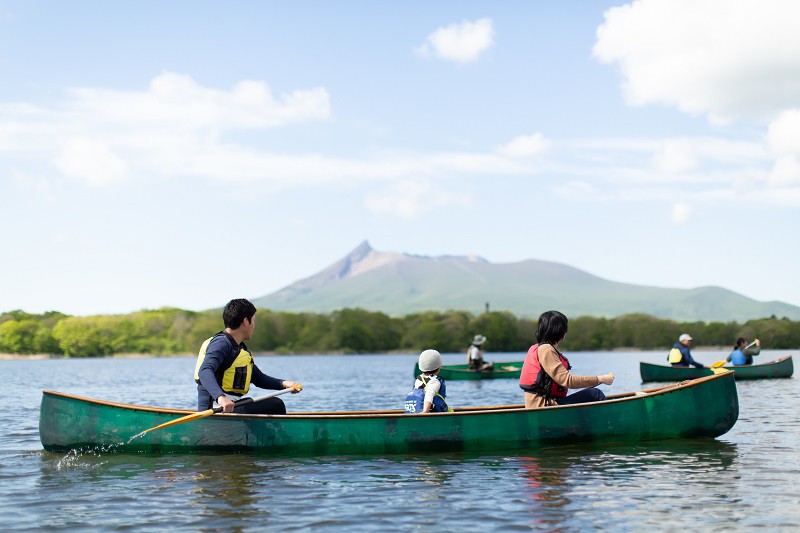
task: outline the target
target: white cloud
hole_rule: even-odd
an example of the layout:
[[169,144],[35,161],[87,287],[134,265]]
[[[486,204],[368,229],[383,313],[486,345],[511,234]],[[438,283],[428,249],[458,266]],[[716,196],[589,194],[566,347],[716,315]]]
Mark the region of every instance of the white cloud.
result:
[[795,209],[800,207],[800,187],[773,187],[762,191],[752,197],[755,200],[762,204],[780,207],[791,208]]
[[555,194],[564,199],[572,201],[597,201],[602,193],[593,185],[585,181],[574,180],[565,183],[554,188]]
[[[385,182],[391,193],[373,194],[368,202],[372,209],[411,217],[430,208],[464,205],[465,195],[446,192],[465,178],[541,179],[541,190],[586,201],[627,202],[643,198],[680,200],[670,188],[678,184],[697,202],[716,202],[728,192],[747,190],[762,203],[786,205],[795,195],[755,195],[764,188],[797,188],[795,159],[775,163],[769,154],[795,151],[796,115],[787,112],[774,122],[766,143],[760,143],[708,137],[617,139],[560,139],[557,151],[549,151],[551,143],[542,132],[519,136],[501,146],[473,152],[407,152],[391,149],[369,152],[354,158],[318,153],[281,153],[250,140],[260,135],[230,135],[244,130],[258,133],[290,123],[306,122],[309,129],[331,114],[326,90],[314,89],[273,97],[263,82],[241,82],[228,91],[202,87],[188,77],[167,73],[155,78],[146,91],[123,91],[92,88],[69,90],[63,100],[47,107],[18,103],[0,103],[0,166],[14,172],[16,183],[25,180],[48,198],[61,190],[58,176],[89,186],[113,185],[125,181],[147,181],[204,179],[225,182],[259,182],[263,188],[274,190],[334,183],[352,186],[367,182]],[[421,183],[430,188],[428,199],[420,197]],[[391,182],[404,183],[393,190]]]
[[692,205],[686,202],[678,202],[674,204],[672,211],[672,219],[673,223],[678,224],[683,224],[687,222],[691,219],[693,214],[693,210]]
[[173,130],[212,128],[216,130],[249,129],[277,126],[294,122],[325,119],[330,115],[329,93],[323,88],[293,91],[276,100],[266,82],[249,80],[241,81],[230,91],[219,90],[200,86],[189,76],[167,72],[152,79],[148,92],[132,92],[86,88],[70,90],[73,100],[67,103],[69,111],[93,118],[99,123],[107,126],[158,125]]
[[417,181],[405,180],[397,183],[389,190],[379,193],[368,194],[365,199],[365,205],[370,211],[380,214],[390,214],[399,216],[405,219],[412,219],[422,213],[452,206],[467,208],[473,204],[473,200],[470,194],[448,192],[434,186],[428,181]]
[[800,106],[800,33],[796,28],[800,16],[800,3],[793,0],[739,0],[735,2],[721,2],[714,0],[640,0],[605,12],[605,22],[599,27],[593,53],[603,63],[616,64],[624,77],[624,94],[632,105],[666,104],[691,114],[707,114],[712,121],[725,121],[742,117],[769,120],[785,109]]
[[770,174],[769,185],[781,187],[784,186],[793,186],[800,185],[800,163],[797,156],[791,155],[781,157],[776,161]]
[[791,109],[784,112],[768,126],[767,140],[773,153],[779,156],[790,154],[795,154],[800,155],[800,110],[796,109]]
[[800,185],[800,110],[792,109],[784,112],[770,124],[767,133],[767,142],[772,153],[777,156],[770,175],[769,185],[774,187],[795,186]]
[[528,136],[520,136],[516,137],[506,144],[502,146],[498,147],[497,151],[502,154],[511,157],[528,157],[540,155],[545,153],[550,150],[551,142],[540,133],[536,133]]
[[90,139],[77,137],[66,140],[61,151],[53,161],[54,165],[66,176],[86,183],[93,186],[102,186],[123,181],[128,177],[128,165],[108,148],[104,143]]
[[488,18],[483,18],[473,22],[469,21],[464,21],[439,28],[427,36],[426,41],[416,49],[417,53],[424,57],[435,56],[442,59],[454,61],[460,63],[467,63],[477,60],[480,54],[492,46],[494,33],[492,20]]
[[[800,186],[800,35],[796,28],[800,13],[800,3],[790,0],[719,2],[715,0],[639,0],[606,11],[604,22],[598,29],[593,53],[601,62],[618,66],[623,77],[623,93],[631,105],[663,104],[693,115],[706,115],[709,120],[721,126],[737,119],[759,127],[770,124],[763,144],[703,139],[678,139],[669,141],[653,156],[652,165],[656,173],[645,180],[682,182],[694,188],[694,198],[714,203],[744,190],[755,201],[768,205],[792,205],[800,193],[791,192]],[[617,176],[636,177],[641,167],[631,159]]]
[[[154,78],[145,92],[87,88],[69,89],[64,101],[48,108],[25,104],[0,104],[0,161],[31,165],[48,160],[63,176],[95,186],[118,182],[139,175],[161,176],[190,175],[230,180],[281,175],[281,170],[313,168],[318,165],[313,158],[303,158],[299,166],[297,159],[265,156],[255,150],[224,142],[222,137],[227,131],[260,129],[313,120],[323,120],[330,116],[329,96],[323,88],[293,91],[276,99],[263,81],[241,81],[230,91],[202,87],[188,76],[166,72]],[[261,170],[253,167],[266,164]],[[206,170],[199,162],[209,165]]]
[[698,162],[696,158],[692,144],[686,140],[667,140],[660,151],[655,154],[653,161],[654,167],[659,171],[664,173],[673,174],[681,173],[693,170],[698,167]]
[[48,108],[24,104],[0,104],[0,163],[20,168],[40,166],[42,161],[52,161],[52,168],[67,178],[95,186],[117,183],[126,179],[201,178],[229,182],[263,181],[274,187],[294,187],[335,181],[340,182],[443,178],[465,175],[527,175],[537,173],[534,165],[493,153],[442,152],[429,154],[384,152],[359,158],[345,158],[313,153],[274,153],[259,147],[231,142],[226,133],[238,130],[262,130],[289,123],[325,119],[331,113],[327,93],[323,88],[296,92],[274,99],[263,82],[239,82],[231,92],[202,87],[187,76],[166,73],[154,78],[146,92],[86,88],[69,90],[64,101]]
[[165,73],[154,78],[146,92],[112,90],[96,88],[69,89],[64,101],[48,108],[25,104],[0,104],[0,152],[41,151],[43,147],[57,148],[68,139],[76,137],[101,138],[112,148],[137,149],[153,149],[162,144],[191,144],[201,140],[214,140],[220,133],[235,130],[260,129],[313,120],[324,120],[330,116],[329,96],[323,88],[295,91],[276,100],[264,82],[241,81],[230,92],[200,86],[188,76]]

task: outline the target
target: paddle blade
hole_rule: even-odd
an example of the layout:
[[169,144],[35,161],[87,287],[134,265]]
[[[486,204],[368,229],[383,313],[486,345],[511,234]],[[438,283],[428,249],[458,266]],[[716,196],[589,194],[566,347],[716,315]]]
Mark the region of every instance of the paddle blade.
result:
[[170,421],[152,428],[148,429],[142,433],[142,435],[155,430],[164,428],[203,418],[210,416],[214,413],[213,409],[208,409],[208,410],[191,414],[172,421]]
[[728,372],[730,372],[730,369],[722,367],[723,366],[712,366],[708,368],[710,368],[714,374],[722,374]]
[[710,368],[718,368],[724,366],[725,362],[725,361],[720,360],[710,365]]

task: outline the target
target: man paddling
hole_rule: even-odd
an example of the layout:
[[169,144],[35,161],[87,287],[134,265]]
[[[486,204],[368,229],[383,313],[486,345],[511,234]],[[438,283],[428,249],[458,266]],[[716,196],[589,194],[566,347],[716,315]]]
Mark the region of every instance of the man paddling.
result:
[[689,346],[692,344],[693,339],[688,333],[684,333],[679,336],[679,341],[675,343],[668,355],[668,360],[673,367],[686,367],[692,365],[698,368],[704,368],[703,364],[696,361],[692,358]]
[[467,354],[468,365],[470,370],[484,371],[484,372],[493,370],[493,363],[488,363],[484,362],[484,355],[483,344],[486,342],[487,338],[480,334],[476,334],[473,339],[472,343],[468,349]]
[[244,342],[250,339],[254,331],[256,307],[246,299],[233,299],[225,307],[222,314],[225,329],[203,342],[198,356],[194,378],[197,384],[198,398],[198,411],[204,411],[215,406],[215,402],[227,413],[231,412],[253,414],[286,414],[285,403],[280,398],[274,397],[255,403],[247,404],[234,408],[234,402],[229,396],[240,397],[247,393],[251,384],[264,389],[280,390],[292,387],[294,394],[302,389],[299,383],[277,379],[261,372],[255,364],[252,356]]

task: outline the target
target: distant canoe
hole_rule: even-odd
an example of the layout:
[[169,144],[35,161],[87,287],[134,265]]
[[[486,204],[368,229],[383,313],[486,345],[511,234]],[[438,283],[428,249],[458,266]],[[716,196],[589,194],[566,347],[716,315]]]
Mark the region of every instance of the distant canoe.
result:
[[[495,362],[492,370],[476,371],[478,370],[471,370],[467,364],[442,366],[438,375],[446,381],[451,380],[473,380],[496,379],[519,379],[523,363],[521,360],[516,362]],[[415,363],[414,375],[417,376],[421,373],[419,367]]]
[[737,392],[732,373],[728,372],[711,377],[614,396],[602,402],[528,409],[521,405],[461,408],[452,413],[404,414],[401,410],[380,411],[293,413],[286,415],[254,415],[220,414],[150,432],[143,437],[130,439],[144,430],[186,415],[192,411],[154,408],[100,401],[51,391],[43,391],[39,428],[41,442],[47,451],[98,449],[109,452],[185,453],[214,451],[263,453],[273,455],[348,455],[467,451],[472,452],[512,451],[523,453],[545,445],[597,442],[633,442],[677,438],[716,437],[725,433],[735,424],[739,412]]
[[[671,382],[697,378],[712,375],[713,371],[709,368],[681,367],[676,367],[652,364],[640,361],[640,373],[643,382]],[[793,373],[793,364],[791,355],[777,360],[761,364],[753,365],[723,367],[733,371],[736,379],[741,380],[787,378],[791,377]]]

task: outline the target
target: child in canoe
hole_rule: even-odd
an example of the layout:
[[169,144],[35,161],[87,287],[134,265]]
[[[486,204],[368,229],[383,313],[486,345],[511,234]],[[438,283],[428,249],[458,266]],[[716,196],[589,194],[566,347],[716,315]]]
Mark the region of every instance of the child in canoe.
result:
[[[570,373],[571,365],[565,356],[558,351],[558,344],[564,340],[568,329],[568,321],[565,315],[557,311],[547,311],[539,317],[536,333],[537,344],[530,347],[524,362],[519,385],[525,392],[525,407],[531,408],[599,401],[605,400],[605,394],[594,386],[603,383],[611,386],[614,380],[613,373],[599,376],[577,376]],[[568,388],[582,388],[584,389],[568,396]]]
[[415,379],[414,388],[406,397],[405,404],[405,413],[414,413],[443,412],[452,411],[445,402],[446,388],[444,380],[437,375],[442,365],[442,358],[439,352],[433,349],[423,350],[419,357],[418,366],[422,374]]

